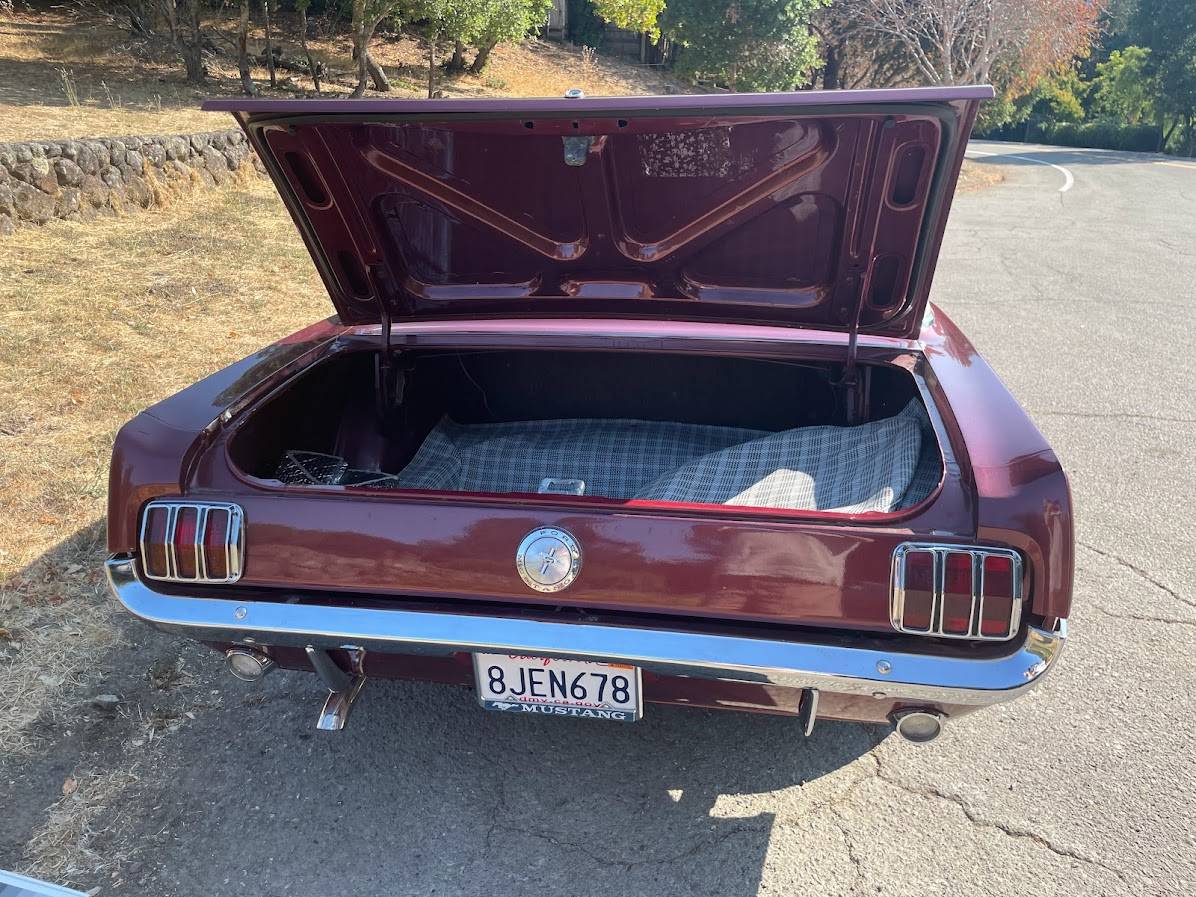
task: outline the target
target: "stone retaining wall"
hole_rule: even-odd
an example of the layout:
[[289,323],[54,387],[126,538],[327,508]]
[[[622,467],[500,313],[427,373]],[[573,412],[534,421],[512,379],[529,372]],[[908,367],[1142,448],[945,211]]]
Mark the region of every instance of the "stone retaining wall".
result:
[[187,135],[28,141],[19,143],[0,143],[0,235],[11,234],[18,225],[37,226],[57,219],[81,220],[134,208],[147,208],[164,203],[169,197],[202,185],[217,186],[239,180],[243,171],[261,170],[261,164],[241,130],[233,130]]

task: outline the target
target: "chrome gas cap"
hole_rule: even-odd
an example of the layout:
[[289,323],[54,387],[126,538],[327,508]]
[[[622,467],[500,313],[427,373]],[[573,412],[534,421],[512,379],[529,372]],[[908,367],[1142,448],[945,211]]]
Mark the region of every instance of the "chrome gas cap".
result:
[[530,588],[543,592],[555,592],[567,588],[577,577],[581,564],[581,553],[579,544],[573,536],[564,530],[553,528],[539,528],[528,534],[519,545],[516,555],[516,566],[520,576]]

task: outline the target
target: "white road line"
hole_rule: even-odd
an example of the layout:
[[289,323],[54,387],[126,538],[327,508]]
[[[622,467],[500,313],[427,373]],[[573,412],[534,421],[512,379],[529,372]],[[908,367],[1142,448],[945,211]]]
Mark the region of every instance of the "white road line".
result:
[[1031,157],[1012,154],[997,153],[968,149],[966,154],[982,156],[997,156],[1042,164],[1053,168],[1063,174],[1064,178],[1063,186],[1058,189],[1058,193],[1064,193],[1070,190],[1074,184],[1074,177],[1068,169],[1060,165]]

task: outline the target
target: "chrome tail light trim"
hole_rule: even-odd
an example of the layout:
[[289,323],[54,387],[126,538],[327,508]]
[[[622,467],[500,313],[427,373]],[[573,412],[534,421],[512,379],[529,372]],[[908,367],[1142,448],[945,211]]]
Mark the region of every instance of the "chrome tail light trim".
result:
[[[938,543],[909,542],[899,545],[893,553],[890,601],[890,621],[894,629],[902,633],[943,638],[991,641],[1008,641],[1018,634],[1024,601],[1023,584],[1023,560],[1017,552],[1009,549]],[[971,580],[970,596],[971,604],[966,633],[948,631],[944,623],[946,561],[950,555],[966,555],[970,558]],[[932,598],[928,624],[925,628],[908,623],[906,577],[910,556],[917,553],[927,553],[932,559]],[[1010,563],[1011,595],[987,596],[985,585],[985,559],[990,557],[1006,558]],[[1011,611],[1005,631],[998,635],[982,633],[986,596],[1010,601]]]
[[[142,512],[139,540],[142,572],[148,579],[181,583],[223,584],[235,582],[241,578],[244,549],[244,511],[234,503],[156,500],[147,503]],[[214,522],[213,513],[225,515],[223,538],[220,545],[224,553],[224,575],[214,575],[210,572],[207,539],[209,528]],[[180,515],[187,511],[193,511],[195,515],[194,531],[183,550],[192,553],[194,575],[185,575],[179,564],[180,546],[176,545]],[[150,541],[150,522],[154,512],[165,512],[164,545]],[[164,573],[155,573],[148,562],[152,548],[162,548],[167,567]]]

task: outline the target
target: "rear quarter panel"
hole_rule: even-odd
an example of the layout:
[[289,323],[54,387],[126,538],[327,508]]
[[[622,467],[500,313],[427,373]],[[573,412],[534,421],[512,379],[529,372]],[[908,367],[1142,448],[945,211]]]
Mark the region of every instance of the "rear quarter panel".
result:
[[964,334],[939,307],[932,305],[922,335],[930,388],[942,398],[937,403],[949,429],[959,441],[962,474],[975,492],[977,541],[1009,544],[1023,552],[1031,563],[1031,608],[1045,618],[1066,618],[1070,611],[1074,572],[1074,529],[1070,487],[1060,462],[1033,421]]

